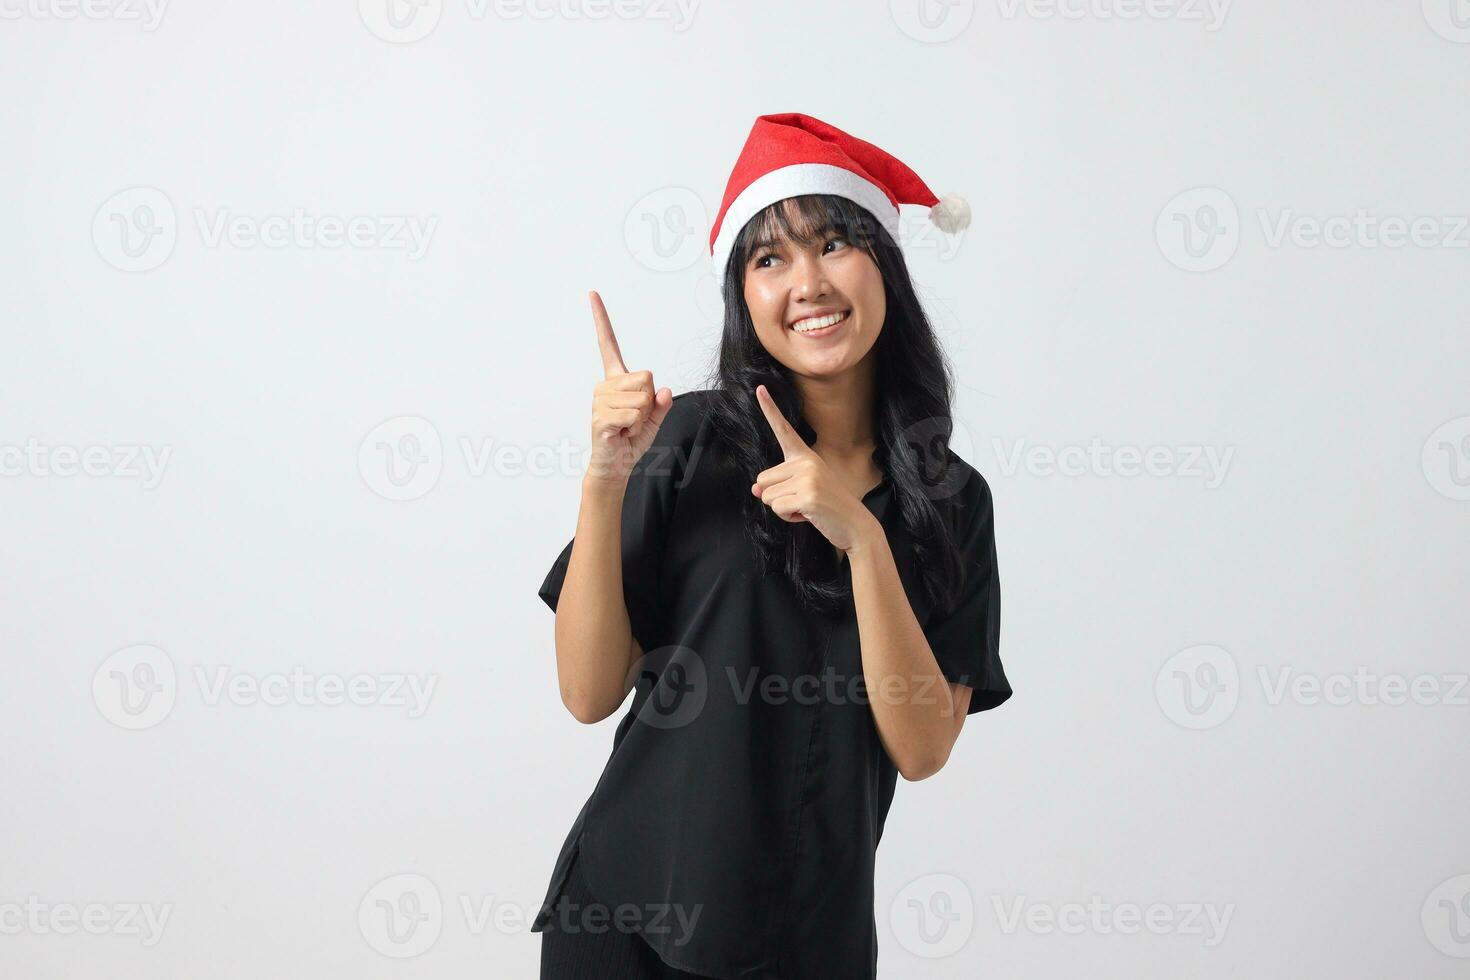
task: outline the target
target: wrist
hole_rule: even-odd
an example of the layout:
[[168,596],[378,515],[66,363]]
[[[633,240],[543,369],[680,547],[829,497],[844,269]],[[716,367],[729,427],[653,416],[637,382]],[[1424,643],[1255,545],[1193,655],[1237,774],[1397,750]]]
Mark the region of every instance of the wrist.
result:
[[597,500],[613,500],[620,501],[625,494],[628,482],[626,477],[607,476],[601,477],[588,473],[583,476],[582,487],[582,492],[584,496]]
[[858,559],[877,552],[881,549],[887,548],[888,544],[883,526],[872,513],[868,512],[846,553],[849,560]]

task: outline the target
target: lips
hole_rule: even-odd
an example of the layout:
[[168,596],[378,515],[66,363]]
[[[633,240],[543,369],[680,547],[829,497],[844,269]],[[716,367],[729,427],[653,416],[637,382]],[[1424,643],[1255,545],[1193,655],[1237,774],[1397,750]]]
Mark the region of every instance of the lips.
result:
[[822,336],[832,332],[850,317],[850,310],[841,310],[821,315],[809,316],[790,325],[790,329],[803,336]]

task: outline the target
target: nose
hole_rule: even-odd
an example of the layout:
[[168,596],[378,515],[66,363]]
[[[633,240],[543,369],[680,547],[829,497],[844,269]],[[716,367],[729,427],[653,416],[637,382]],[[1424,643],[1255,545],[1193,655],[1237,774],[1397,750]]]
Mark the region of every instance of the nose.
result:
[[793,280],[792,284],[793,298],[797,300],[814,301],[827,295],[830,288],[822,262],[808,251],[803,251],[793,264],[792,270]]

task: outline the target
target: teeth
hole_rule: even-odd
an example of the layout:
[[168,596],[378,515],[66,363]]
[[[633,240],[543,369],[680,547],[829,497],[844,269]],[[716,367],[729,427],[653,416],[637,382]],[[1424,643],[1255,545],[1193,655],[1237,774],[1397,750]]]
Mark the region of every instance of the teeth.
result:
[[823,328],[834,324],[843,320],[848,313],[844,312],[826,316],[804,319],[793,324],[792,328],[798,332],[807,332]]

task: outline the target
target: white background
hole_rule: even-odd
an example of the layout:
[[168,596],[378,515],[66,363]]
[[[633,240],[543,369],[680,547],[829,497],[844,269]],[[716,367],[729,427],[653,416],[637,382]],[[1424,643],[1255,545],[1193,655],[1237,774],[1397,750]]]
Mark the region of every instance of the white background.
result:
[[[678,392],[700,384],[715,349],[720,309],[704,246],[730,168],[756,114],[805,111],[896,153],[937,190],[967,196],[975,222],[956,242],[925,229],[922,210],[904,209],[911,269],[959,375],[957,446],[995,490],[1010,704],[970,719],[948,766],[930,781],[900,785],[878,861],[881,977],[1461,977],[1470,963],[1470,792],[1464,760],[1470,456],[1467,313],[1470,9],[1437,0],[1335,4],[1031,3],[704,3],[688,8],[488,7],[465,0],[402,7],[396,28],[382,3],[172,3],[160,12],[49,0],[0,0],[0,337],[0,766],[0,972],[13,977],[533,977],[541,940],[525,930],[567,829],[603,767],[617,718],[581,727],[557,699],[550,613],[534,593],[574,528],[591,393],[600,368],[585,292],[602,291],[628,361]],[[266,680],[294,669],[379,687],[406,673],[434,683],[426,708],[213,695],[216,679]],[[407,887],[441,900],[411,941],[386,933],[378,901]],[[361,243],[331,247],[330,228],[268,244],[251,235],[298,210],[313,221],[360,219]],[[1396,248],[1362,221],[1335,245],[1311,239],[1311,224],[1360,214],[1370,222],[1430,220]],[[141,717],[118,694],[140,662],[163,687]],[[1175,917],[1155,933],[1107,913],[1068,918],[1089,901]],[[380,444],[411,451],[418,436],[419,482],[392,483]],[[504,446],[571,459],[540,471],[479,454]],[[1155,473],[1119,473],[1110,453],[1159,447]],[[169,913],[154,942],[122,918],[128,903]],[[1430,703],[1382,703],[1383,679],[1437,691]],[[1183,920],[1192,905],[1230,917],[1222,936]],[[432,229],[416,252],[392,228],[398,215]],[[95,904],[101,934],[58,931]],[[128,452],[169,454],[156,480]],[[909,901],[957,916],[920,927]],[[1229,463],[1213,474],[1189,459],[1208,450]],[[93,446],[93,475],[67,468]]]

